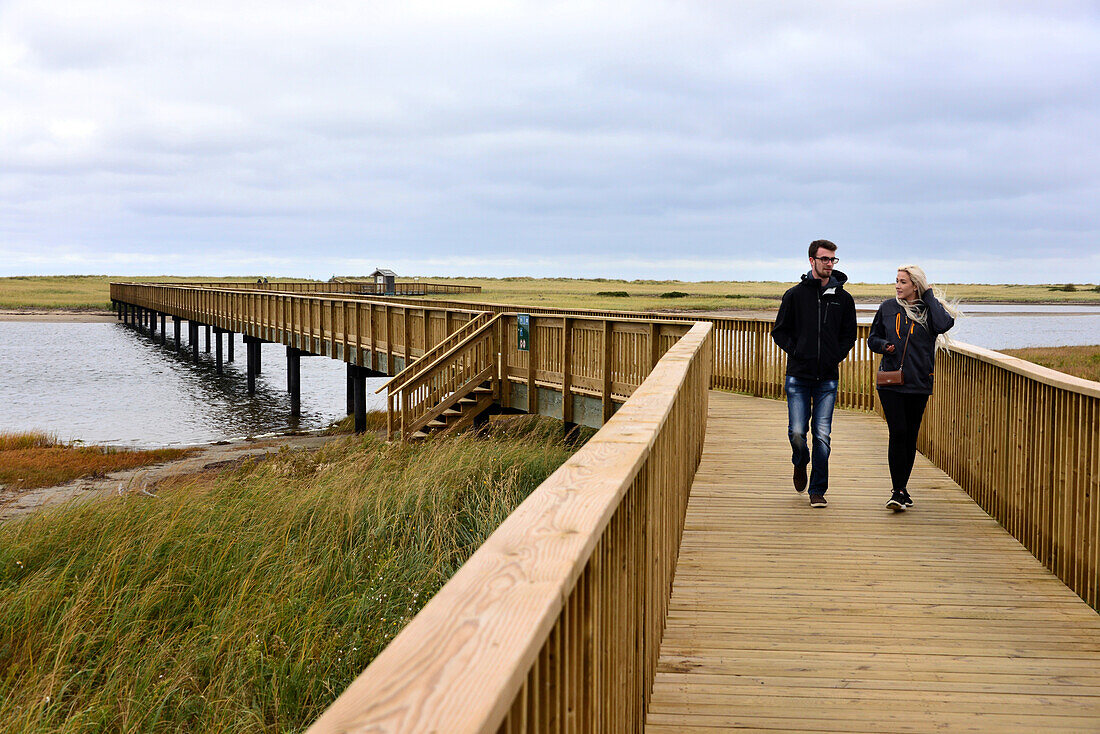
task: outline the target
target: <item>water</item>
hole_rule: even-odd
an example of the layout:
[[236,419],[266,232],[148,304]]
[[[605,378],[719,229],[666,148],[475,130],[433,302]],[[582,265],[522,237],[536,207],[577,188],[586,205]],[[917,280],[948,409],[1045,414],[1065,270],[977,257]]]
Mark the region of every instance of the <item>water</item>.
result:
[[[301,357],[301,417],[291,418],[284,345],[264,344],[255,396],[247,395],[244,344],[236,335],[235,362],[224,366],[224,375],[216,375],[212,342],[210,355],[203,353],[204,337],[200,335],[200,363],[192,364],[188,347],[176,353],[170,328],[166,346],[117,323],[0,322],[0,431],[45,430],[63,439],[132,447],[185,446],[295,430],[319,429],[346,415],[346,365],[326,357]],[[385,408],[385,398],[373,391],[385,382],[384,378],[367,379],[368,409]]]
[[[201,352],[198,366],[189,360],[190,349],[174,351],[171,335],[166,346],[117,323],[0,322],[0,431],[42,430],[85,442],[137,447],[192,445],[282,432],[321,428],[346,415],[346,375],[344,363],[324,357],[301,358],[301,417],[292,420],[286,384],[285,347],[265,343],[255,396],[247,396],[243,342],[236,336],[236,363],[226,364],[224,376],[215,373],[213,355]],[[963,306],[968,314],[950,333],[954,339],[994,349],[1100,343],[1100,306]],[[372,393],[385,379],[368,379],[368,409],[385,409],[384,397]],[[877,305],[859,307],[859,321],[869,322]]]
[[[1100,344],[1100,307],[1072,305],[976,305],[961,304],[965,316],[957,321],[949,336],[958,341],[998,350],[1031,347],[1088,345]],[[878,305],[860,304],[857,308],[858,321],[869,324]]]

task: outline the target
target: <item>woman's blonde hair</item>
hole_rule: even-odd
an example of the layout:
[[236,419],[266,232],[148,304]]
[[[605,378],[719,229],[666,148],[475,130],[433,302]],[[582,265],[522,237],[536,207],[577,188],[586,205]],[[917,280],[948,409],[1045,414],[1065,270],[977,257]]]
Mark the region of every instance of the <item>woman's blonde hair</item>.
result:
[[[917,297],[921,298],[926,290],[931,289],[934,295],[951,317],[957,319],[963,315],[957,301],[949,302],[944,292],[937,286],[930,284],[927,276],[921,267],[913,264],[898,265],[897,271],[906,273],[917,290]],[[904,310],[908,318],[927,328],[927,311],[917,308],[915,304],[895,297],[897,302]],[[951,341],[945,334],[940,334],[936,341],[936,349],[950,350]]]

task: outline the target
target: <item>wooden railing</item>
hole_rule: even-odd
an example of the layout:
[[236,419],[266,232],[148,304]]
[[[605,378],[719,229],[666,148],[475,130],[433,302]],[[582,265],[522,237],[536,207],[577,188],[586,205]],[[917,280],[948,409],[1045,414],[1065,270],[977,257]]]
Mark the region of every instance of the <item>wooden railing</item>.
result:
[[[448,307],[460,306],[493,313],[524,312],[533,316],[570,317],[593,320],[612,319],[630,319],[637,322],[668,322],[705,321],[714,324],[715,359],[712,376],[712,387],[737,391],[763,397],[784,397],[786,357],[770,337],[774,320],[732,317],[722,318],[690,314],[677,314],[589,309],[556,309],[510,305],[477,301],[464,302],[432,299],[433,304]],[[860,324],[857,328],[856,344],[848,358],[841,366],[840,388],[837,400],[837,406],[865,410],[874,410],[876,403],[873,376],[879,359],[871,352],[866,341],[870,326]],[[398,297],[384,297],[379,300],[395,304],[424,303]]]
[[919,441],[920,450],[955,480],[986,511],[1092,607],[1100,608],[1100,383],[1080,379],[986,349],[958,343],[949,353],[938,353],[934,396],[928,406]]
[[478,311],[441,308],[427,302],[415,306],[376,302],[346,295],[312,295],[251,289],[243,290],[167,285],[111,283],[111,299],[273,342],[282,343],[310,353],[328,356],[374,370],[395,373],[405,366],[451,334],[463,324],[478,315]]
[[173,281],[171,285],[202,288],[218,288],[264,290],[279,292],[368,294],[403,296],[443,294],[478,293],[482,290],[481,286],[463,285],[444,283],[433,283],[422,281],[408,281],[396,282],[389,288],[372,280],[338,279],[331,281],[280,281],[260,282],[243,280],[239,281]]
[[392,418],[395,414],[399,416],[398,432],[403,440],[407,440],[416,432],[454,406],[485,381],[491,382],[494,396],[499,396],[499,369],[500,315],[496,315],[470,333],[449,349],[421,368],[388,394],[388,434],[392,438],[394,434]]
[[[111,300],[151,309],[325,356],[395,375],[483,312],[438,306],[437,302],[407,299],[400,303],[347,294],[319,295],[222,288],[198,288],[167,285],[112,283]],[[531,318],[529,351],[518,348],[516,314],[504,313],[500,321],[500,400],[506,405],[594,427],[602,425],[644,379],[658,359],[691,327],[689,322],[670,320],[657,321],[561,316],[540,316]]]
[[311,727],[310,732],[430,732],[640,731],[643,726],[671,589],[689,489],[700,457],[705,434],[713,326],[700,322],[667,351],[637,390],[605,426],[513,512],[365,671]]
[[378,394],[384,392],[392,393],[400,389],[404,383],[422,372],[437,359],[491,319],[491,315],[487,313],[479,313],[426,352],[418,359],[407,366],[375,391]]
[[384,295],[391,294],[396,296],[415,295],[474,293],[479,293],[483,290],[481,286],[451,284],[447,283],[434,283],[422,281],[411,281],[395,282],[391,288],[373,281],[363,280],[344,279],[340,282],[356,285],[356,293],[372,295]]

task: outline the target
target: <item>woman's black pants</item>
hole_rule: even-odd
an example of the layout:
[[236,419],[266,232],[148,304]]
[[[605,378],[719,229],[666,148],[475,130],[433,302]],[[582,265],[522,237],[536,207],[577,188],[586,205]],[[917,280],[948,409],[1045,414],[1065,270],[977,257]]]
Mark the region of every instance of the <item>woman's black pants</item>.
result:
[[917,439],[923,415],[929,395],[905,393],[887,389],[879,389],[878,392],[889,431],[888,458],[893,490],[906,489],[915,458]]

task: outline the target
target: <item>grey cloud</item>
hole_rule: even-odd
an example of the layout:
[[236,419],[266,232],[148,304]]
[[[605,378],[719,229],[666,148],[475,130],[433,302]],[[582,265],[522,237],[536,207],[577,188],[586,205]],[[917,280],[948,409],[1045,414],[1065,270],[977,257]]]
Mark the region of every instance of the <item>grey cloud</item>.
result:
[[46,12],[23,2],[0,7],[0,20],[15,45],[30,50],[0,72],[0,238],[46,249],[77,241],[91,253],[154,243],[198,255],[243,243],[286,267],[296,238],[347,258],[402,249],[429,258],[474,247],[482,262],[504,261],[521,242],[549,248],[574,262],[613,263],[638,250],[658,260],[669,250],[703,260],[715,252],[777,248],[827,233],[846,240],[853,256],[870,257],[883,241],[922,244],[932,256],[982,258],[992,251],[1065,257],[1084,250],[1100,231],[1095,205],[1100,166],[1100,22],[1091,6],[800,3],[746,5],[658,2],[613,9],[571,2],[500,7],[421,3],[363,7],[353,14],[329,7],[258,5],[245,9],[199,2],[170,8],[119,5],[117,17],[95,13],[93,5]]

